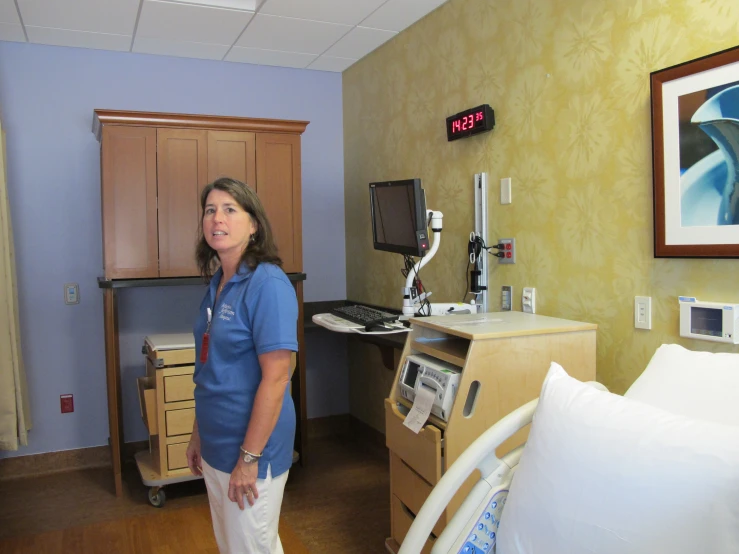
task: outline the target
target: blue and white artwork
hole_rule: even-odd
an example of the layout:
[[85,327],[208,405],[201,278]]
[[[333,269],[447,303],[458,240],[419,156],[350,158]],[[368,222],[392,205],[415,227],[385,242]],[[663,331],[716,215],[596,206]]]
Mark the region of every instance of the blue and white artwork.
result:
[[683,95],[678,98],[680,165],[680,227],[739,225],[739,81],[713,88]]

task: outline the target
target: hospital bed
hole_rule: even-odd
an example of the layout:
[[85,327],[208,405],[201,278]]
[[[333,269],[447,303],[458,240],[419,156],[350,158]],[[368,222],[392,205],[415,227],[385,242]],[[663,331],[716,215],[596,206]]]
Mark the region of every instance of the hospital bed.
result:
[[[623,397],[611,394],[599,383],[582,383],[569,377],[565,370],[553,362],[539,397],[506,416],[481,435],[448,469],[420,509],[401,546],[399,554],[420,554],[439,516],[459,488],[476,468],[481,477],[433,545],[430,553],[501,554],[643,554],[722,553],[739,552],[739,354],[693,352],[676,345],[662,345],[644,371]],[[533,420],[528,442],[498,459],[495,448]]]

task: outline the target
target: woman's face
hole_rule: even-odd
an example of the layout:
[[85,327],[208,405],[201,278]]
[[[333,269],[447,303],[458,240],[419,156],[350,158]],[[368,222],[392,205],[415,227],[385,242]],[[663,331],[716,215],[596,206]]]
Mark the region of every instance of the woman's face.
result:
[[257,230],[256,222],[252,218],[234,199],[229,193],[215,189],[208,194],[203,215],[203,231],[205,239],[209,246],[217,252],[220,258],[225,254],[232,254],[240,257],[248,245],[251,237]]

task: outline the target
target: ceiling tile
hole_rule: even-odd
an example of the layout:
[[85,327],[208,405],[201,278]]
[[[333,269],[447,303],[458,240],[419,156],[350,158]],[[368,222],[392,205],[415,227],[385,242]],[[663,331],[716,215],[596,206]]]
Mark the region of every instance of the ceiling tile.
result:
[[232,45],[254,14],[249,12],[150,0],[145,0],[140,16],[136,34],[141,37],[200,43],[227,45]]
[[375,49],[382,44],[396,35],[396,32],[366,28],[362,27],[356,27],[324,53],[329,56],[359,59]]
[[234,9],[238,10],[255,11],[258,4],[258,0],[171,0],[169,1],[180,3],[205,5],[215,7]]
[[446,0],[388,0],[385,4],[361,23],[362,26],[372,28],[400,32],[414,23],[441,5]]
[[24,35],[23,29],[20,25],[16,25],[5,23],[0,23],[0,41],[26,42],[25,33]]
[[67,30],[62,29],[39,27],[26,25],[26,31],[28,35],[29,42],[59,46],[78,47],[108,50],[129,51],[132,37],[123,35]]
[[0,23],[10,24],[17,25],[21,25],[20,19],[16,8],[14,0],[0,0]]
[[235,46],[225,59],[227,61],[297,68],[305,68],[318,56],[307,54],[267,50],[252,48],[248,48]]
[[230,47],[226,45],[208,44],[183,41],[169,40],[137,36],[134,42],[132,52],[184,57],[192,58],[222,60]]
[[259,12],[265,14],[293,17],[318,21],[355,25],[359,23],[385,2],[385,0],[267,0]]
[[266,15],[259,13],[255,17],[235,46],[290,52],[313,54],[321,54],[350,30],[351,26]]
[[308,66],[308,69],[315,70],[319,70],[337,72],[342,72],[358,60],[345,58],[333,57],[323,55],[318,58]]
[[139,0],[17,0],[21,15],[25,25],[41,27],[123,35],[132,35],[139,7]]

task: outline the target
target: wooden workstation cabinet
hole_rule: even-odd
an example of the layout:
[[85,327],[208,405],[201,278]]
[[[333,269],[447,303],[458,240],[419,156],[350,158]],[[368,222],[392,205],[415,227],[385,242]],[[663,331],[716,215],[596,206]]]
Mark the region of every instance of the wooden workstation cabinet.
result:
[[306,422],[303,311],[301,158],[301,136],[309,122],[214,116],[105,110],[94,110],[93,132],[101,144],[101,184],[104,274],[98,281],[104,292],[104,310],[107,384],[111,450],[116,492],[122,494],[121,465],[122,428],[117,310],[117,290],[124,287],[202,284],[194,256],[201,217],[200,194],[206,184],[222,176],[242,180],[255,190],[266,210],[285,271],[295,287],[299,305],[298,339],[299,343],[298,364],[292,381],[298,421],[296,447],[303,461]]
[[[391,536],[386,540],[386,550],[396,553],[421,506],[443,474],[474,440],[508,413],[538,397],[544,379],[552,361],[559,362],[573,378],[584,381],[595,380],[596,350],[596,325],[519,312],[510,312],[411,319],[411,329],[397,368],[393,387],[385,402],[386,442],[390,455]],[[412,405],[398,393],[397,385],[406,357],[413,354],[423,354],[453,365],[461,370],[459,387],[448,420],[444,421],[432,414],[418,435],[402,424]],[[475,471],[455,495],[437,522],[422,552],[427,554],[478,478],[480,473]],[[524,442],[528,432],[527,427],[502,444],[496,452],[499,457]]]

